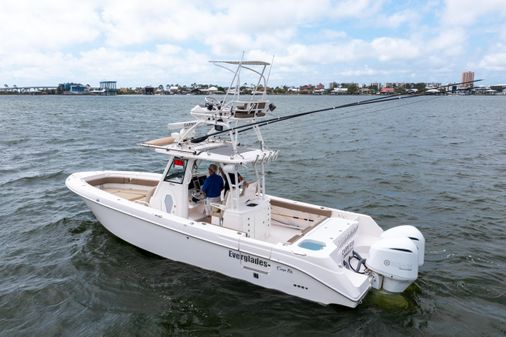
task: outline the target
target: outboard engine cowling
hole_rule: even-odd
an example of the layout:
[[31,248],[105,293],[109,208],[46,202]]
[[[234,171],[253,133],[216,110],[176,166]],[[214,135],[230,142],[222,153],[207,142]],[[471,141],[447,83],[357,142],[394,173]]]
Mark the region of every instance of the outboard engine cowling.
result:
[[[388,291],[396,293],[402,292],[413,282],[417,279],[419,262],[417,246],[409,238],[403,237],[387,237],[379,240],[370,247],[369,255],[367,259],[367,268],[382,276],[382,288]],[[379,283],[378,288],[381,288],[381,276]]]
[[385,231],[381,234],[380,238],[385,238],[404,237],[409,238],[416,246],[418,250],[418,266],[422,266],[424,263],[425,239],[421,232],[415,227],[410,225],[404,225],[400,226],[394,227]]

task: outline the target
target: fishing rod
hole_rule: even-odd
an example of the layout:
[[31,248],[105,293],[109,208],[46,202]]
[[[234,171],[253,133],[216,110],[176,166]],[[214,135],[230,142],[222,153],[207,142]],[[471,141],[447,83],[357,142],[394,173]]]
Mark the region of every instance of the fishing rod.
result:
[[[262,121],[256,125],[245,125],[245,129],[244,127],[236,132],[241,133],[252,129],[256,127],[259,127],[269,125],[278,122],[287,120],[293,118],[300,117],[297,115],[288,115],[290,116],[278,117],[277,119],[273,120]],[[400,97],[390,97],[380,101],[363,103],[359,105],[361,106],[366,105],[383,102],[394,101],[394,100],[398,101],[401,99],[414,98],[426,95],[418,94],[416,95],[412,95]]]
[[[337,107],[334,108],[334,110],[341,109],[349,107],[357,106],[361,106],[392,101],[398,101],[402,99],[413,98],[422,96],[424,95],[410,95],[408,96],[386,97],[382,100],[375,101],[361,102],[360,104],[356,104],[350,103],[350,104]],[[256,126],[261,126],[267,125],[286,120],[298,117],[301,115],[305,115],[314,112],[306,112],[304,113],[286,116],[281,117],[275,120],[270,120],[264,121]],[[242,129],[237,132],[240,132],[252,129],[255,126],[251,126],[246,129]]]
[[[396,100],[418,97],[426,95],[424,93],[416,94],[409,94],[399,93],[386,96],[378,97],[366,100],[349,103],[341,105],[294,114],[286,116],[282,116],[238,126],[224,130],[214,132],[200,137],[194,138],[190,140],[193,143],[199,143],[204,141],[210,137],[225,133],[229,133],[233,131],[242,132],[253,128],[267,125],[286,120],[320,112],[347,108],[357,106],[380,103]],[[440,86],[436,89],[481,81],[481,79],[476,80],[448,84],[444,86]]]
[[438,89],[447,87],[456,86],[460,85],[473,83],[482,81],[484,79],[476,79],[476,80],[460,82],[456,83],[452,83],[445,85],[441,85],[434,89]]
[[[386,101],[399,99],[399,95],[400,96],[405,94],[397,94],[393,95],[385,96],[362,101],[355,102],[327,108],[319,109],[301,113],[285,116],[275,117],[267,120],[259,121],[235,127],[220,131],[215,132],[210,134],[195,138],[191,139],[191,143],[199,143],[205,140],[210,137],[229,132],[242,129],[250,129],[255,126],[260,124],[265,125],[270,124],[277,121],[282,121],[287,119],[299,117],[310,114],[314,113],[339,109],[361,105],[364,105]],[[411,95],[408,97],[415,96],[416,95]]]
[[[378,98],[377,102],[375,99],[363,101],[362,100],[362,104],[358,104],[361,102],[356,102],[358,106],[359,105],[365,105],[379,102],[383,102],[417,97],[426,96],[424,92],[420,94],[395,94],[381,97],[384,99]],[[291,115],[287,116],[279,117],[277,119],[265,120],[260,123],[256,125],[244,125],[242,129],[241,129],[236,132],[241,133],[252,129],[256,126],[259,127],[275,123],[276,122],[282,121],[293,118],[298,117],[298,115]],[[482,79],[477,79],[477,80],[455,83],[453,83],[438,87],[435,89],[439,89],[458,85],[471,83],[475,82],[482,81]]]

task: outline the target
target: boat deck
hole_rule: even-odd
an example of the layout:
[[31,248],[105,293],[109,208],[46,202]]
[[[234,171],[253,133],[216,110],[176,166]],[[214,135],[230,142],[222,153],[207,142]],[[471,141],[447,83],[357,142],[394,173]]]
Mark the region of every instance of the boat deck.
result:
[[102,190],[115,195],[122,198],[126,199],[130,201],[146,201],[147,191],[141,190],[131,189],[109,188],[103,188]]
[[158,184],[157,180],[140,179],[136,178],[120,177],[107,177],[105,178],[99,178],[86,181],[91,185],[104,191],[124,199],[147,205],[155,189]]
[[[272,243],[279,243],[292,244],[324,220],[332,216],[332,211],[327,208],[303,204],[293,201],[284,200],[277,198],[271,198],[271,222],[270,233],[266,241]],[[109,177],[90,180],[88,183],[106,192],[121,198],[148,206],[151,197],[159,181],[153,180],[118,177]],[[205,216],[203,213],[203,207],[190,209],[189,217],[197,221],[211,224],[211,216]]]

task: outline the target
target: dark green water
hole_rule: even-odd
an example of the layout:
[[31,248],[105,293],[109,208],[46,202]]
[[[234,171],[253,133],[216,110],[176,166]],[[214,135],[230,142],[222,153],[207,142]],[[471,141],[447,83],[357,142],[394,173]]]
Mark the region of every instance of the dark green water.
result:
[[[203,97],[11,97],[0,97],[0,336],[11,336],[403,336],[502,336],[506,334],[506,97],[428,97],[374,106],[323,113],[269,126],[264,131],[268,146],[281,150],[280,158],[268,168],[268,193],[368,214],[385,229],[402,224],[416,225],[427,239],[426,261],[415,284],[402,295],[390,296],[373,291],[357,309],[320,305],[149,254],[119,240],[103,229],[80,199],[65,188],[64,181],[69,174],[78,171],[104,169],[162,171],[164,157],[135,144],[165,135],[167,123],[189,119],[189,109]],[[354,97],[272,97],[279,115],[336,105],[358,99]]]

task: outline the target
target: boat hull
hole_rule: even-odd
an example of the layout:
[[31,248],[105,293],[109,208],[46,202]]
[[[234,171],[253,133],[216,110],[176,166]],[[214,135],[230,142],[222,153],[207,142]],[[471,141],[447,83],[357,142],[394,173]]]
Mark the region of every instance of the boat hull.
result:
[[[185,263],[216,272],[264,287],[274,289],[298,297],[324,304],[336,304],[351,307],[356,307],[360,301],[353,301],[347,298],[313,278],[291,266],[273,261],[262,256],[257,256],[241,251],[238,244],[229,243],[230,245],[212,243],[202,239],[169,229],[152,221],[133,216],[92,201],[85,199],[86,204],[93,212],[99,222],[112,234],[129,243],[152,253],[168,259]],[[266,262],[269,266],[263,266]]]
[[122,175],[131,178],[155,179],[157,175],[137,172],[106,171],[75,173],[66,180],[67,187],[82,198],[97,219],[109,232],[128,243],[162,257],[213,271],[263,287],[276,290],[305,299],[323,304],[336,304],[354,308],[358,305],[371,287],[370,278],[357,274],[353,275],[353,281],[343,274],[346,268],[335,270],[331,267],[320,266],[285,247],[248,238],[244,233],[222,227],[186,219],[121,198],[106,192],[87,183],[87,179],[105,174]]

